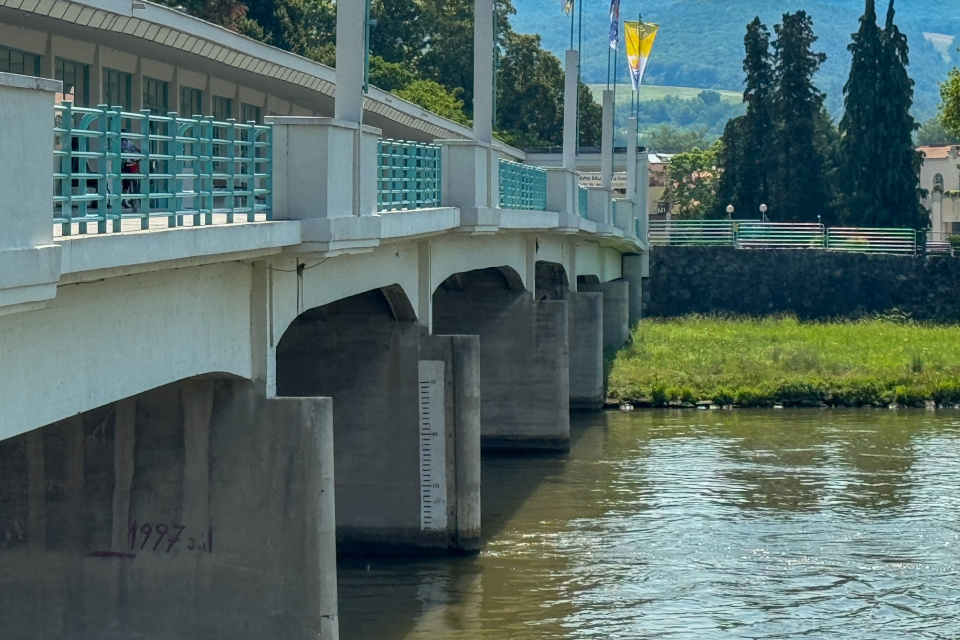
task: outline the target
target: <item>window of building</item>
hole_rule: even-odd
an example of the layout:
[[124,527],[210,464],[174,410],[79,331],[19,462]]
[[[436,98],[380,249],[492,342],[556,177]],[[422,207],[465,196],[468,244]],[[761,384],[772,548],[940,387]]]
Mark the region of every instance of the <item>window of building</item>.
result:
[[4,72],[32,76],[40,76],[40,56],[0,46],[0,72]]
[[120,106],[123,110],[128,112],[132,110],[131,88],[132,82],[132,78],[131,74],[107,68],[103,68],[103,99],[106,104],[111,107]]
[[89,107],[89,66],[84,64],[60,58],[55,60],[55,79],[63,82],[63,94],[73,94],[75,107]]
[[214,95],[212,100],[213,116],[214,120],[223,121],[233,117],[232,99]]
[[202,96],[202,90],[189,87],[181,87],[180,98],[180,116],[186,118],[190,118],[195,115],[203,115]]
[[254,122],[261,125],[262,109],[260,106],[243,103],[241,105],[241,121],[245,123],[248,122]]
[[168,83],[160,80],[144,77],[143,82],[143,108],[148,110],[154,115],[165,115],[169,112],[168,95]]
[[942,192],[944,189],[944,180],[943,175],[938,173],[934,177],[934,191]]

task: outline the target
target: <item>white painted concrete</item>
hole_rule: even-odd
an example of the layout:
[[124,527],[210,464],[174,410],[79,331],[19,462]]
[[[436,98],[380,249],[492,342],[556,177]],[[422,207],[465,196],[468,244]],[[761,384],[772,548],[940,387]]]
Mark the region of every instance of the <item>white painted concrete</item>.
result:
[[339,120],[358,124],[362,122],[364,65],[366,41],[365,32],[365,2],[338,2],[336,14],[337,26],[336,51],[336,75],[335,110],[334,117]]
[[251,269],[247,264],[229,263],[164,271],[60,287],[56,299],[40,310],[0,316],[0,440],[68,417],[179,380],[207,373],[225,373],[246,378],[251,377]]
[[473,99],[474,133],[473,137],[476,141],[488,144],[492,142],[493,114],[493,59],[494,33],[493,0],[475,0],[474,27],[474,95]]
[[602,96],[602,130],[601,153],[601,186],[605,188],[610,189],[612,185],[613,165],[613,140],[614,114],[615,107],[613,91],[608,89],[603,91]]
[[571,171],[576,169],[576,159],[578,142],[577,137],[577,118],[579,67],[579,52],[574,50],[567,50],[565,56],[565,82],[564,105],[563,158],[563,167]]

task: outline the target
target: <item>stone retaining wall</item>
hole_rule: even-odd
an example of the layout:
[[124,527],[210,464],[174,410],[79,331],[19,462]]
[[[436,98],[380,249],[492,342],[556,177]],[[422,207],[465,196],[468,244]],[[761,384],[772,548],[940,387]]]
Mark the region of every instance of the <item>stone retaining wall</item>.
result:
[[731,313],[753,315],[792,313],[803,319],[821,319],[898,312],[919,320],[960,321],[960,260],[944,256],[920,257],[829,252],[821,250],[738,250],[726,247],[654,247],[651,252],[650,273],[650,300],[644,315],[655,317],[671,317],[694,313]]

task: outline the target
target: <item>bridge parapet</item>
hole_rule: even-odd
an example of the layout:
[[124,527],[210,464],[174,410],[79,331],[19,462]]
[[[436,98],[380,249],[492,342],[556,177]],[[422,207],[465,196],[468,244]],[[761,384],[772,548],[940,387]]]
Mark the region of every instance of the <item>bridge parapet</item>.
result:
[[4,195],[0,204],[0,308],[40,302],[54,297],[60,274],[60,247],[53,244],[52,229],[49,216],[50,170],[50,149],[53,145],[53,131],[50,120],[56,92],[62,91],[62,82],[4,73],[0,73],[0,150],[0,192]]

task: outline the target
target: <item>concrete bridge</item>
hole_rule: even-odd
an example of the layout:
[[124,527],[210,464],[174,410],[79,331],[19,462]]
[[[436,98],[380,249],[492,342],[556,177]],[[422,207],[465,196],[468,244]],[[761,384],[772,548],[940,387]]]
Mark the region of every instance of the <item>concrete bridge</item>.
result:
[[[565,166],[546,170],[523,164],[522,154],[494,142],[491,135],[492,23],[477,21],[475,130],[435,145],[382,140],[382,132],[364,123],[361,3],[342,3],[337,32],[356,35],[338,42],[334,117],[273,116],[263,125],[55,104],[64,87],[56,80],[0,73],[0,454],[0,610],[5,638],[337,638],[336,552],[474,552],[480,547],[481,448],[559,452],[568,447],[570,409],[598,409],[604,400],[602,348],[622,344],[638,314],[646,259],[644,193],[635,187],[618,200],[607,185],[582,191],[573,166],[575,118],[568,115]],[[180,31],[206,28],[176,14]],[[477,15],[493,16],[489,0],[477,0]],[[628,154],[629,172],[639,174],[635,146]],[[612,131],[612,103],[607,104],[605,127]]]

